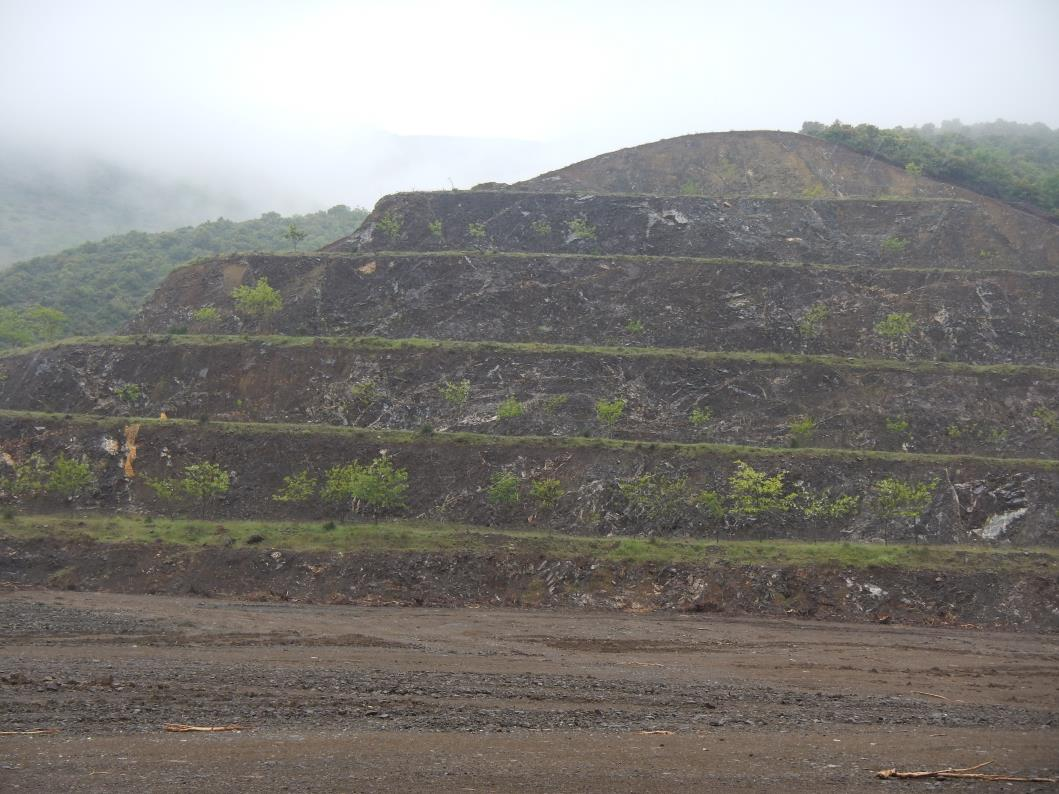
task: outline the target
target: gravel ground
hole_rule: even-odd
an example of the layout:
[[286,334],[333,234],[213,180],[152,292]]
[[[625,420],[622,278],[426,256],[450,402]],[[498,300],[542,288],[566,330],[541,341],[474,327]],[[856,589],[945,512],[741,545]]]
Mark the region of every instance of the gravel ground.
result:
[[[1042,634],[744,619],[699,615],[657,616],[581,611],[377,608],[244,603],[162,597],[10,590],[0,597],[0,730],[61,729],[55,736],[0,736],[0,791],[175,791],[192,784],[205,791],[666,791],[689,786],[754,792],[782,786],[795,791],[927,790],[938,784],[875,781],[872,769],[968,766],[991,759],[996,770],[1053,776],[1059,766],[1059,636]],[[205,735],[166,734],[164,722],[248,725],[241,733]]]

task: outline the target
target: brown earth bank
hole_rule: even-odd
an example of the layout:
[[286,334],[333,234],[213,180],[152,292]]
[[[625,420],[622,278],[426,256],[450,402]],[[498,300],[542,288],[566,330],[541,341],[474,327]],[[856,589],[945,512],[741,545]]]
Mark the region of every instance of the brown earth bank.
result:
[[[590,436],[605,433],[617,438],[687,442],[705,441],[762,446],[803,446],[1059,458],[1059,370],[1040,368],[974,369],[963,366],[904,365],[900,362],[852,363],[842,359],[753,359],[672,351],[534,349],[514,346],[372,340],[182,337],[91,340],[1,357],[0,408],[114,415],[144,415],[260,422],[315,423],[404,430],[463,430],[502,435]],[[597,418],[597,401],[626,400],[621,419],[609,428]],[[468,383],[465,401],[446,399],[445,384]]]
[[845,146],[798,133],[771,131],[735,131],[685,135],[609,152],[512,185],[513,190],[526,191],[591,193],[596,192],[677,195],[684,193],[707,196],[868,197],[934,197],[987,199],[977,194],[926,177],[913,175],[884,161],[861,154]]
[[[174,271],[128,327],[134,333],[263,331],[308,336],[369,336],[665,347],[826,354],[872,358],[909,357],[987,363],[1059,364],[1059,275],[991,271],[972,274],[933,271],[803,267],[665,258],[523,255],[472,252],[441,254],[315,255],[238,255],[197,263]],[[235,315],[230,292],[239,284],[253,284],[263,277],[281,293],[284,307],[265,325],[241,322]],[[885,337],[875,327],[893,313],[911,315],[908,336]],[[207,327],[194,322],[193,313],[203,305],[218,308],[222,320]]]
[[[282,791],[491,791],[668,792],[680,790],[852,792],[930,788],[934,783],[878,781],[875,770],[967,767],[991,760],[990,771],[1054,777],[1058,711],[1054,684],[1059,657],[1056,635],[723,617],[701,614],[644,616],[600,611],[332,607],[30,590],[0,593],[0,705],[5,729],[57,728],[58,735],[0,737],[0,786],[6,791]],[[240,733],[210,735],[164,733],[163,722],[247,726]],[[945,790],[1013,790],[1005,785],[953,782]],[[1053,788],[1020,784],[1020,792]]]
[[[281,505],[271,498],[284,486],[284,477],[306,471],[318,481],[329,468],[357,461],[366,464],[382,455],[408,472],[407,504],[398,515],[486,525],[539,526],[583,534],[673,534],[725,538],[836,538],[955,543],[988,541],[1030,545],[1059,544],[1059,466],[1054,461],[960,457],[944,458],[896,453],[676,445],[650,442],[407,433],[330,427],[57,416],[0,412],[0,451],[7,466],[27,461],[37,452],[50,461],[61,455],[90,461],[96,476],[96,490],[80,503],[90,509],[147,511],[165,514],[181,506],[162,501],[146,480],[179,474],[186,465],[210,460],[230,473],[231,490],[207,506],[216,518],[342,518],[350,505],[313,499]],[[739,461],[771,476],[783,472],[783,491],[830,501],[847,494],[855,500],[850,513],[828,517],[789,510],[736,514],[721,509]],[[915,484],[927,483],[931,500],[915,521],[888,517],[876,504],[876,486],[885,477]],[[545,509],[528,497],[533,481],[558,479],[561,496]],[[498,472],[512,477],[520,497],[497,503],[489,490]],[[43,497],[26,502],[33,509],[66,505],[60,500]],[[680,492],[656,504],[652,494],[668,484]],[[639,497],[621,486],[634,480],[649,490]],[[188,511],[207,507],[185,504]]]
[[164,543],[108,543],[66,538],[0,538],[0,587],[48,587],[65,590],[239,598],[310,603],[450,607],[485,606],[558,607],[800,617],[870,623],[984,626],[1059,631],[1059,582],[1052,574],[915,569],[881,566],[857,569],[823,565],[742,565],[716,560],[706,563],[617,562],[592,558],[560,559],[511,551],[504,536],[496,536],[493,552],[439,553],[316,552],[269,548],[190,548]]
[[320,249],[331,252],[480,250],[709,257],[872,266],[879,268],[922,265],[938,268],[1049,270],[1059,269],[1059,227],[1022,212],[1018,228],[999,229],[978,202],[945,200],[797,199],[717,199],[681,196],[588,195],[468,191],[398,193],[381,199],[356,233]]

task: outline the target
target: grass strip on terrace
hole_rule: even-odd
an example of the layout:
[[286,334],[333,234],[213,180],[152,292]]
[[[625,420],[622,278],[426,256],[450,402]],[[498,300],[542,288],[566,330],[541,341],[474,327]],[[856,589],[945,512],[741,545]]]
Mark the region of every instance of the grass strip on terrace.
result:
[[819,366],[858,371],[887,371],[911,373],[1000,376],[1023,375],[1045,378],[1059,378],[1059,368],[1039,365],[1000,364],[980,365],[967,363],[920,360],[877,359],[842,356],[740,351],[706,351],[690,348],[585,345],[527,342],[439,340],[420,338],[406,338],[267,335],[183,334],[144,334],[140,335],[112,335],[66,338],[0,352],[0,360],[41,351],[69,347],[122,347],[171,345],[178,347],[212,347],[253,344],[258,346],[295,348],[316,347],[364,351],[443,350],[471,352],[577,356],[608,356],[627,359],[632,358],[792,366]]
[[471,189],[420,191],[400,191],[385,195],[378,200],[377,205],[394,198],[416,198],[434,196],[450,197],[454,195],[487,196],[508,196],[533,198],[546,197],[560,197],[564,199],[577,199],[585,197],[603,197],[669,199],[681,201],[711,201],[719,204],[724,201],[735,202],[752,202],[815,204],[840,203],[849,204],[871,204],[881,202],[910,204],[958,204],[979,206],[979,202],[964,198],[944,196],[925,196],[921,197],[893,195],[871,196],[836,196],[808,197],[756,195],[715,195],[648,193],[588,190],[584,189],[559,191],[522,190],[514,189],[492,190]]
[[547,449],[570,449],[581,448],[637,451],[650,453],[667,452],[688,457],[719,457],[733,459],[804,458],[863,462],[867,460],[928,465],[982,464],[1004,470],[1027,468],[1043,471],[1059,471],[1059,460],[1044,458],[1005,458],[985,456],[800,447],[754,447],[734,444],[661,442],[563,436],[502,436],[463,432],[439,432],[426,435],[413,431],[369,429],[344,426],[254,422],[210,421],[206,424],[192,419],[161,419],[153,417],[117,417],[82,414],[66,414],[2,409],[0,420],[23,421],[36,425],[49,422],[64,425],[94,426],[114,431],[130,424],[138,424],[143,427],[210,428],[211,434],[228,433],[234,435],[333,436],[385,444],[431,445],[460,444],[497,448],[526,446]]
[[303,260],[323,260],[365,262],[376,258],[413,259],[425,259],[432,258],[510,260],[545,259],[579,260],[647,265],[677,264],[728,267],[744,267],[831,271],[862,274],[880,277],[890,273],[914,273],[962,276],[976,279],[985,276],[997,276],[1007,278],[1025,278],[1056,279],[1059,273],[1046,270],[1015,270],[999,268],[959,268],[919,267],[902,265],[890,267],[820,263],[798,260],[769,261],[749,259],[633,254],[593,254],[589,253],[493,251],[489,252],[473,249],[439,250],[396,250],[381,249],[372,251],[261,252],[236,252],[213,256],[200,256],[177,268],[171,272],[216,261],[241,261],[253,258]]
[[121,515],[16,515],[0,520],[0,536],[18,539],[53,538],[63,540],[87,539],[105,543],[160,543],[190,547],[233,545],[242,548],[256,534],[256,548],[313,552],[374,553],[503,553],[536,558],[594,560],[619,563],[668,564],[720,564],[788,567],[815,566],[862,570],[876,567],[969,573],[980,572],[1059,575],[1059,549],[942,545],[915,545],[777,540],[718,540],[706,538],[657,538],[568,535],[544,531],[511,530],[452,523],[405,521],[350,523],[318,523],[259,520],[216,521]]
[[[1013,277],[1056,278],[1059,273],[1047,270],[1016,270],[1000,268],[963,268],[898,265],[891,267],[814,262],[806,260],[787,260],[777,261],[731,258],[636,254],[593,254],[589,253],[495,251],[485,252],[473,249],[439,250],[394,250],[381,249],[370,251],[346,252],[325,251],[315,255],[337,258],[354,258],[358,261],[389,257],[401,259],[439,257],[463,259],[468,258],[497,260],[556,259],[597,261],[607,263],[622,263],[644,265],[668,265],[672,264],[727,267],[778,268],[810,271],[817,270],[864,274],[879,277],[889,273],[956,275],[978,278],[985,276]],[[280,254],[285,257],[299,258],[292,254]],[[272,254],[257,254],[264,257]]]

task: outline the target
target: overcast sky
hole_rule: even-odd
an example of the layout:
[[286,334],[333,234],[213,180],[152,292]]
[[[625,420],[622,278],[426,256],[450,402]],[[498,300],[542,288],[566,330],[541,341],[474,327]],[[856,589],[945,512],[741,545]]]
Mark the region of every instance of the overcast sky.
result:
[[805,119],[908,126],[942,119],[1040,121],[1059,128],[1059,0],[808,0],[590,1],[388,0],[381,2],[310,0],[165,0],[0,0],[0,94],[4,109],[1,135],[11,141],[100,154],[116,161],[237,191],[265,209],[312,210],[338,203],[369,205],[385,192],[521,179],[604,151],[691,132],[737,129],[798,129]]

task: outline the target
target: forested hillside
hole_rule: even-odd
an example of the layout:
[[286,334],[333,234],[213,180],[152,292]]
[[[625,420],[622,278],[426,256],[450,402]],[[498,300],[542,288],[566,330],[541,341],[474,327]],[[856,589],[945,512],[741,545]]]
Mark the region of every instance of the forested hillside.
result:
[[20,148],[0,142],[0,268],[33,257],[53,254],[84,242],[136,230],[151,232],[169,230],[219,217],[250,217],[267,207],[250,208],[244,200],[224,191],[166,179],[88,156]]
[[[196,257],[234,251],[255,251],[266,252],[318,248],[353,231],[367,212],[339,205],[328,210],[306,215],[285,217],[269,212],[254,220],[235,222],[223,219],[173,231],[154,233],[133,232],[87,243],[54,255],[38,257],[15,265],[0,273],[0,346],[22,345],[61,334],[88,334],[112,331],[132,316],[172,269]],[[43,306],[52,312],[40,312]]]
[[965,125],[957,120],[949,120],[938,126],[927,124],[920,127],[884,129],[868,124],[854,126],[836,121],[830,125],[809,121],[803,124],[802,133],[846,145],[859,152],[883,159],[917,173],[955,184],[998,199],[1052,216],[1059,216],[1059,130],[1053,130],[1041,123],[1027,124],[1003,121]]

